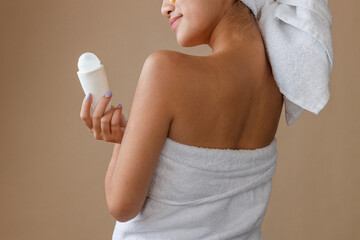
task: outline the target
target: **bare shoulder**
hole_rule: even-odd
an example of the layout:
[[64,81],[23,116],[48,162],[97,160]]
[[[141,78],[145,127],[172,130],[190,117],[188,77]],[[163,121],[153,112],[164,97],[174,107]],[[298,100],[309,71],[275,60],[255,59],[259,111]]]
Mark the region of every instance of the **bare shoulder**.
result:
[[161,90],[162,94],[166,94],[167,92],[171,91],[174,86],[174,82],[179,76],[179,74],[183,71],[179,71],[182,55],[181,57],[181,53],[175,52],[173,51],[162,50],[151,53],[147,58],[144,63],[139,81],[143,81],[150,82],[151,80],[153,86],[155,86]]
[[[195,56],[186,54],[179,52],[168,50],[160,50],[150,54],[147,58],[145,62],[149,62],[160,68],[163,74],[172,74],[180,72],[188,71],[194,69],[194,65],[193,64],[199,63],[198,58],[198,56]],[[190,67],[193,66],[192,68]]]
[[163,94],[167,94],[172,96],[175,101],[177,95],[179,95],[189,88],[189,84],[192,80],[194,75],[197,72],[201,71],[199,66],[204,65],[198,60],[197,56],[188,55],[183,53],[167,50],[160,50],[150,54],[147,58],[145,62],[143,67],[142,74],[146,74],[152,76],[147,78],[157,82],[161,87]]
[[143,98],[147,95],[152,96],[153,101],[161,101],[162,111],[167,111],[172,116],[174,116],[177,104],[182,101],[184,91],[186,91],[187,85],[184,80],[188,80],[187,76],[192,75],[187,73],[191,69],[187,66],[191,64],[186,60],[191,58],[179,52],[162,50],[151,53],[146,59],[143,65],[142,69],[136,89],[136,99]]

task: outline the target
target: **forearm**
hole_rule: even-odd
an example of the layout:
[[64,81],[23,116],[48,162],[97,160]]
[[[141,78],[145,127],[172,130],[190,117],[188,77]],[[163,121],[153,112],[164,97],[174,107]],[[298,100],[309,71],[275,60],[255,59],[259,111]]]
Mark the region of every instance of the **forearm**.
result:
[[[110,194],[111,186],[111,182],[115,168],[117,164],[119,154],[121,145],[120,143],[115,143],[114,146],[112,155],[107,171],[104,182],[105,192],[105,193],[107,197],[109,192]],[[128,121],[124,114],[122,112],[120,120],[120,128],[124,135],[125,132],[125,129]]]
[[110,183],[111,185],[111,180],[113,175],[117,160],[118,160],[119,151],[120,151],[121,144],[115,143],[112,155],[107,171],[105,178],[104,189],[105,187],[105,195],[108,196],[109,191],[111,188]]

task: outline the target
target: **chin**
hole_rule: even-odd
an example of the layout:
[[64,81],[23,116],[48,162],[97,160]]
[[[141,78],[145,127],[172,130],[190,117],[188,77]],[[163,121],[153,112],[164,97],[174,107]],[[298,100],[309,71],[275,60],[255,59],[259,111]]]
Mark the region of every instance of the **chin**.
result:
[[185,47],[191,47],[198,46],[204,44],[205,44],[205,40],[204,42],[198,35],[193,35],[187,34],[189,35],[184,35],[180,33],[178,33],[177,36],[177,41],[180,46]]
[[192,47],[200,45],[201,44],[197,44],[193,42],[189,42],[183,41],[185,42],[181,41],[178,41],[178,44],[182,47]]

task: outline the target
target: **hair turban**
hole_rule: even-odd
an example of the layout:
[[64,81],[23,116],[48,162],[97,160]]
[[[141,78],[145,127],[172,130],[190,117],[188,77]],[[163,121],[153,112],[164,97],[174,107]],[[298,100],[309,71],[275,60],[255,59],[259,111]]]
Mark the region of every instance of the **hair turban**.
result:
[[333,55],[331,31],[332,23],[332,16],[328,6],[328,0],[240,0],[255,14],[263,38],[267,54],[271,65],[274,78],[284,98],[286,123],[289,126],[306,110],[311,112],[317,115],[326,105],[330,97],[329,84],[330,76],[333,66]]

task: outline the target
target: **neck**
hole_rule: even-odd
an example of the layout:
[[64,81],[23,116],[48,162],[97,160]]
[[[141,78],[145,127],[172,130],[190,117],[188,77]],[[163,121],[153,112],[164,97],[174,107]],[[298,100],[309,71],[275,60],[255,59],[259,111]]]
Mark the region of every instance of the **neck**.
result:
[[[245,49],[252,48],[252,46],[259,46],[259,44],[263,44],[263,42],[260,30],[256,21],[251,14],[247,15],[243,13],[239,15],[234,15],[234,13],[231,13],[226,16],[220,19],[220,20],[211,33],[209,39],[208,44],[212,50],[213,54],[218,54],[218,53],[230,50],[233,51],[237,49]],[[232,9],[228,11],[236,11]]]

